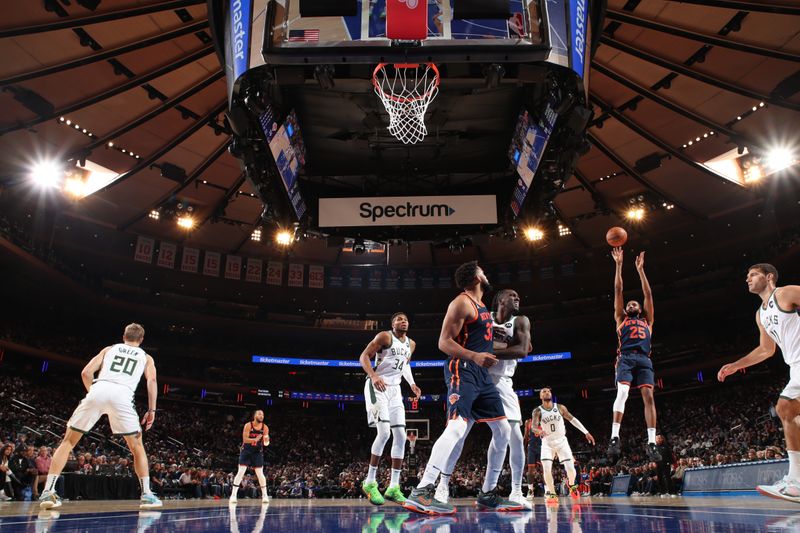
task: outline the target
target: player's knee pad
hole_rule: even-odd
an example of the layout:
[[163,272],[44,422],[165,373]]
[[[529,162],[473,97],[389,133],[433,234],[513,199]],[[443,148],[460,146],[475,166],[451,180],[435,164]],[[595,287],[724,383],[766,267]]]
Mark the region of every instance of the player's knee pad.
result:
[[617,412],[624,413],[626,400],[627,401],[630,389],[630,385],[621,383],[617,383],[617,395],[613,405],[613,411]]
[[405,426],[399,426],[397,427],[391,428],[392,440],[391,457],[394,459],[403,459],[405,451],[406,435]]
[[387,423],[380,422],[376,424],[377,433],[371,448],[371,453],[376,456],[381,456],[391,434],[388,422]]

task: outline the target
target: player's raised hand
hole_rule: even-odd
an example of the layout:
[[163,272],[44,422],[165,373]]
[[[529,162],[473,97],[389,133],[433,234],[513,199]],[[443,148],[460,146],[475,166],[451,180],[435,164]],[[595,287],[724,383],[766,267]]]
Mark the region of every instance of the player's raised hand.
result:
[[612,257],[617,264],[622,264],[623,260],[623,251],[622,247],[616,247],[614,248],[613,248],[611,253]]
[[415,384],[413,385],[411,385],[412,392],[414,393],[415,397],[415,399],[419,399],[421,395],[421,389]]
[[385,382],[382,377],[376,374],[374,374],[371,378],[373,385],[375,389],[381,392],[383,392],[386,390],[386,386]]
[[595,444],[595,440],[591,433],[586,433],[585,435],[586,439],[590,444],[594,446]]
[[719,371],[717,375],[718,381],[723,382],[727,376],[734,374],[736,371],[733,364],[731,363],[723,366]]
[[497,364],[498,360],[493,354],[485,352],[479,352],[473,361],[480,366],[485,368],[489,368]]
[[641,272],[644,266],[644,263],[645,253],[643,250],[637,257],[635,261],[635,264],[637,271]]
[[148,410],[143,417],[141,421],[141,425],[144,426],[145,430],[146,431],[150,430],[155,420],[155,411],[151,410]]

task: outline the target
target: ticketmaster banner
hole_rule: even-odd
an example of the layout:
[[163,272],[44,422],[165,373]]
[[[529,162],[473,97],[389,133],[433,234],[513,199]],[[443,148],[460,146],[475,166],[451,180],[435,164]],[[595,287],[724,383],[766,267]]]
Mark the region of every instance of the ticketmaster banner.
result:
[[771,485],[785,476],[788,470],[788,460],[774,460],[772,461],[761,461],[719,466],[687,469],[684,474],[683,494],[687,495],[712,492],[747,491],[754,491],[757,485]]
[[319,227],[399,226],[432,225],[497,224],[497,212],[496,197],[492,195],[470,195],[464,196],[381,197],[333,198],[320,198],[319,203]]
[[[281,357],[257,355],[252,355],[252,362],[259,364],[272,364],[298,366],[343,367],[353,368],[362,366],[358,360],[317,359],[307,358]],[[571,359],[571,352],[557,352],[559,353],[539,354],[531,354],[519,360],[520,363],[527,363],[553,361]],[[412,360],[409,366],[417,368],[440,368],[444,366],[444,360]]]

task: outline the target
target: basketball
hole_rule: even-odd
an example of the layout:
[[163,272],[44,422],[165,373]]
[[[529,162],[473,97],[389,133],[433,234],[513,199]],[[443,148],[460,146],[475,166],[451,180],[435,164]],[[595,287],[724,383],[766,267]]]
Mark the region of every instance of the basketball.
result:
[[609,245],[613,247],[619,247],[623,245],[627,242],[627,233],[625,229],[620,227],[612,227],[607,231],[606,235],[606,239]]

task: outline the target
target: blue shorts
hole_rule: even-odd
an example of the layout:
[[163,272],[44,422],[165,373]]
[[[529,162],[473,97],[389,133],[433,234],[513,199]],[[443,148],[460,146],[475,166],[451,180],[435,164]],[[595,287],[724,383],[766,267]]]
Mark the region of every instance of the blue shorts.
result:
[[448,388],[447,398],[448,420],[459,416],[467,420],[472,420],[476,422],[486,422],[506,418],[504,407],[499,393],[494,383],[486,370],[469,361],[462,361],[455,359],[450,359],[444,367],[445,381]]
[[541,438],[531,435],[527,448],[527,465],[534,465],[540,462],[541,450],[542,442]]
[[251,467],[260,468],[264,466],[264,459],[262,447],[256,447],[249,445],[243,445],[239,455],[238,465],[250,466]]
[[648,356],[641,354],[621,354],[616,358],[615,369],[615,382],[627,384],[634,388],[648,387],[652,388],[655,384],[652,360]]

